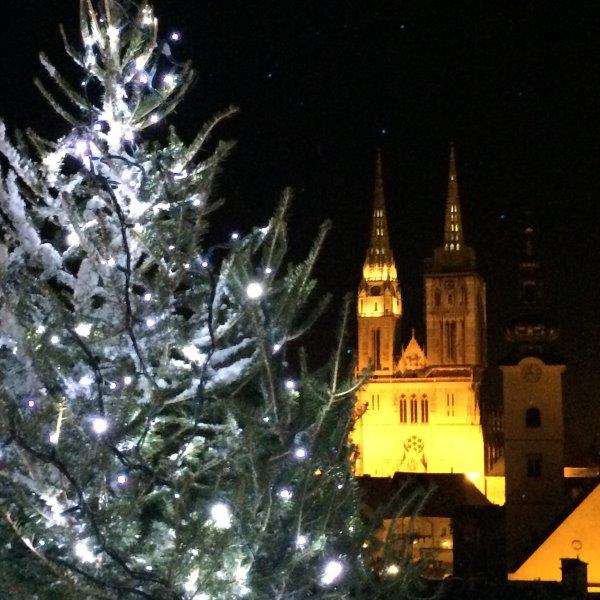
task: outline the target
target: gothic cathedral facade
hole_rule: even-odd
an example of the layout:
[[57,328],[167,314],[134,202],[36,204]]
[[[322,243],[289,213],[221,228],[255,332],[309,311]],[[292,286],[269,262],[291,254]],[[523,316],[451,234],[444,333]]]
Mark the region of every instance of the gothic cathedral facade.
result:
[[464,241],[454,149],[451,153],[442,247],[435,249],[431,258],[426,261],[424,277],[426,341],[421,345],[413,332],[412,339],[399,355],[395,354],[394,342],[402,317],[402,295],[396,266],[389,241],[381,160],[377,159],[371,238],[358,295],[358,369],[372,368],[372,377],[357,395],[357,420],[352,439],[357,448],[356,474],[387,478],[395,473],[463,473],[491,502],[504,504],[504,474],[486,472],[486,454],[480,409],[480,389],[483,371],[486,366],[486,283],[477,271],[475,252]]

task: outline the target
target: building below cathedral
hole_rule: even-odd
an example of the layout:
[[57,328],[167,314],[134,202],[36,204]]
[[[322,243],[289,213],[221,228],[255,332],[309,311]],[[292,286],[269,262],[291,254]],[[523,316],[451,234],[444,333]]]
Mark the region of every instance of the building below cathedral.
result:
[[[370,243],[363,269],[357,304],[358,329],[357,364],[359,371],[368,369],[373,373],[356,398],[357,421],[351,438],[357,449],[355,470],[365,490],[366,504],[374,509],[417,483],[429,492],[418,509],[412,504],[387,512],[386,527],[411,544],[414,559],[424,561],[425,573],[434,578],[473,572],[519,580],[560,581],[560,559],[580,558],[588,563],[589,587],[600,589],[600,542],[600,521],[585,516],[600,511],[597,471],[565,467],[562,376],[566,365],[552,350],[559,331],[545,313],[543,285],[531,227],[525,231],[523,256],[518,268],[520,312],[506,329],[511,352],[500,364],[503,382],[503,414],[483,414],[486,405],[481,396],[481,384],[487,365],[486,283],[478,271],[475,251],[467,245],[464,234],[454,148],[451,149],[442,243],[425,262],[423,278],[424,292],[425,339],[419,341],[414,330],[405,348],[397,344],[403,317],[402,287],[389,238],[381,155],[377,157]],[[578,490],[577,506],[566,490]],[[569,549],[565,538],[577,534]]]

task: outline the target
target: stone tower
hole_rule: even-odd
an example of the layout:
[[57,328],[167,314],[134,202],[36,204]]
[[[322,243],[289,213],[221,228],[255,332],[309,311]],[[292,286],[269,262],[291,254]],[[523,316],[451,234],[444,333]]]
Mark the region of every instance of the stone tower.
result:
[[475,367],[486,367],[486,288],[484,280],[476,271],[476,260],[474,251],[465,245],[458,188],[454,147],[451,146],[448,188],[446,204],[443,246],[435,249],[433,257],[426,262],[425,287],[425,315],[427,339],[427,357],[430,365],[469,365]]
[[545,313],[543,287],[540,264],[534,250],[533,229],[529,226],[525,230],[524,251],[519,266],[519,315],[507,326],[506,337],[511,346],[510,353],[501,366],[503,377],[503,419],[506,484],[507,554],[508,566],[512,566],[537,536],[553,521],[564,506],[564,449],[562,375],[565,369],[563,362],[552,350],[552,345],[558,336],[558,330]]
[[402,316],[402,304],[400,288],[395,264],[389,241],[388,224],[385,203],[381,153],[377,154],[370,244],[363,268],[363,276],[359,287],[358,300],[358,369],[372,368],[375,374],[392,374],[394,366],[394,341],[397,327]]

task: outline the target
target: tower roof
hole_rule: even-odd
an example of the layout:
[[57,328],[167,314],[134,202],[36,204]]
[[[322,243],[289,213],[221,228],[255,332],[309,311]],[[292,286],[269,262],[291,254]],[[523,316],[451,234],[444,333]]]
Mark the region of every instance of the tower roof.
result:
[[544,358],[551,355],[548,347],[558,338],[559,330],[545,312],[543,282],[541,264],[536,254],[534,242],[534,229],[529,224],[523,231],[523,247],[522,254],[518,267],[518,307],[517,316],[511,322],[507,328],[506,333],[507,340],[513,343],[513,353],[516,358],[527,356],[539,356]]
[[381,151],[378,151],[376,161],[372,219],[370,243],[363,270],[364,278],[368,281],[376,281],[397,280],[397,275],[392,252],[389,241],[388,223],[385,204],[385,197]]
[[476,260],[474,251],[465,245],[464,239],[459,192],[458,187],[456,161],[454,144],[451,144],[449,163],[448,181],[444,227],[444,245],[435,249],[433,258],[427,261],[427,270],[434,272],[459,272],[476,270]]
[[464,244],[463,231],[460,206],[457,178],[454,144],[451,145],[447,198],[446,205],[444,232],[444,250],[455,252],[459,251]]

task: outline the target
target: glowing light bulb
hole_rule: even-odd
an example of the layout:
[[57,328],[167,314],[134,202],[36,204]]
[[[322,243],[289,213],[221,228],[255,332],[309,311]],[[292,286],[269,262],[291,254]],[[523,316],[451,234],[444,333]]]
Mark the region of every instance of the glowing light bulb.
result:
[[89,375],[85,375],[79,380],[79,384],[83,386],[88,387],[94,382],[94,379]]
[[279,490],[278,495],[282,500],[286,502],[290,501],[293,497],[293,491],[288,488],[283,488]]
[[117,388],[117,384],[114,382],[110,382],[109,387],[111,390],[115,390]]
[[308,537],[305,535],[301,534],[297,536],[296,541],[296,547],[300,549],[303,549],[308,543]]
[[281,344],[277,343],[273,345],[273,351],[278,353],[281,348]]
[[181,38],[181,36],[179,32],[173,32],[170,37],[171,40],[176,42],[180,40]]
[[257,299],[261,297],[264,293],[263,287],[260,283],[256,282],[252,282],[246,287],[246,292],[247,296],[251,299]]
[[266,267],[265,269],[265,273],[268,274],[272,274],[273,270],[271,267]]
[[125,385],[129,385],[131,384],[133,380],[131,376],[125,376],[123,380],[123,381]]
[[45,333],[46,329],[47,328],[43,325],[41,325],[36,328],[36,333],[40,335],[44,333]]
[[119,474],[117,477],[117,483],[121,485],[124,485],[127,481],[127,476],[124,474]]
[[76,333],[81,337],[88,338],[91,333],[92,329],[92,325],[88,323],[79,323],[74,329],[75,333]]
[[387,567],[385,572],[389,575],[394,576],[398,574],[400,570],[397,564],[392,564]]
[[52,335],[50,339],[51,344],[56,345],[60,343],[60,339],[59,336],[55,335]]
[[231,526],[231,522],[232,516],[229,507],[225,503],[219,502],[213,505],[210,510],[211,520],[214,526],[218,529],[229,529]]
[[153,328],[155,327],[157,322],[155,318],[151,317],[150,317],[146,319],[146,326],[149,328]]
[[201,263],[202,268],[208,268],[209,266],[209,265],[208,261],[204,260],[202,260]]
[[59,441],[59,436],[57,432],[54,432],[49,435],[49,443],[54,444],[52,445],[57,445]]
[[173,74],[169,73],[165,75],[163,79],[163,83],[168,87],[174,87],[176,83],[176,78]]
[[239,233],[235,232],[231,234],[231,239],[234,240],[238,240],[240,236]]
[[33,400],[29,400],[27,403],[28,407],[30,408],[34,408],[35,406],[35,401]]
[[102,435],[108,431],[108,422],[105,418],[101,417],[95,417],[92,421],[92,428],[94,432],[98,435]]
[[343,571],[343,566],[341,562],[337,560],[331,560],[326,564],[323,572],[321,576],[321,583],[324,585],[330,585],[339,579]]
[[95,557],[89,548],[87,541],[80,541],[75,544],[74,549],[74,553],[77,558],[82,562],[87,563],[91,563],[95,561]]
[[148,293],[145,294],[143,298],[145,300],[143,301],[150,302],[152,299],[152,294],[148,292]]
[[303,460],[307,457],[307,453],[308,454],[306,449],[302,447],[298,447],[294,452],[294,457],[299,460]]
[[157,114],[154,114],[150,116],[150,123],[155,124],[159,122],[160,118]]
[[292,380],[290,379],[286,381],[285,384],[286,389],[291,391],[295,389],[296,385],[296,383]]
[[145,85],[148,84],[149,80],[149,76],[145,73],[140,73],[138,80],[140,83]]

